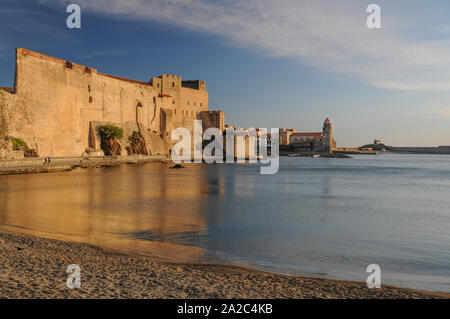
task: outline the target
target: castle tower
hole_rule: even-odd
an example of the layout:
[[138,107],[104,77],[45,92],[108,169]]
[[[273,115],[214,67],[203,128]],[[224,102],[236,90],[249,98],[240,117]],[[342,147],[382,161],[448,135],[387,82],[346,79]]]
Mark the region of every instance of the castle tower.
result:
[[331,153],[332,152],[334,147],[333,134],[332,122],[330,118],[327,117],[324,122],[323,127],[323,144],[324,150]]

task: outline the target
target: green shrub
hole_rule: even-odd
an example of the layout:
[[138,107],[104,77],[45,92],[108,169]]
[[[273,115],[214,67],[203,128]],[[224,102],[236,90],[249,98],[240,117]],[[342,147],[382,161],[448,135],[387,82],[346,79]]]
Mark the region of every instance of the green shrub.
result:
[[13,150],[19,150],[25,147],[26,146],[26,142],[19,138],[13,138],[11,139],[12,143]]
[[129,142],[132,143],[137,140],[139,139],[140,135],[140,133],[136,131],[133,131],[132,135],[128,138]]
[[103,125],[98,128],[100,136],[104,139],[121,139],[123,136],[123,129],[114,125]]

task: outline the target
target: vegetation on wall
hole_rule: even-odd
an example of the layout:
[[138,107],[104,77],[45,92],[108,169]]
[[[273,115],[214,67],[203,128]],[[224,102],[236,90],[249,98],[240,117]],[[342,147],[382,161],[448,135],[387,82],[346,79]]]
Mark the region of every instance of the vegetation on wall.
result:
[[132,145],[126,148],[128,155],[140,154],[145,155],[149,155],[149,153],[147,149],[145,140],[141,133],[138,131],[133,131],[132,135],[128,137],[129,142]]
[[133,131],[132,135],[128,138],[129,142],[132,143],[140,139],[141,135],[138,131]]
[[13,150],[21,150],[25,148],[26,146],[26,142],[19,138],[12,137],[14,138],[11,139]]
[[12,149],[15,151],[23,151],[24,155],[24,157],[38,157],[38,154],[36,150],[34,149],[30,149],[25,141],[19,138],[13,137],[8,137],[9,140],[10,138],[12,145]]
[[119,139],[123,138],[123,129],[114,125],[103,125],[98,128],[100,136],[103,138],[101,139]]
[[101,137],[101,148],[104,152],[105,155],[110,156],[121,156],[121,145],[116,139],[123,139],[123,129],[117,126],[110,124],[108,124],[98,127],[98,131]]

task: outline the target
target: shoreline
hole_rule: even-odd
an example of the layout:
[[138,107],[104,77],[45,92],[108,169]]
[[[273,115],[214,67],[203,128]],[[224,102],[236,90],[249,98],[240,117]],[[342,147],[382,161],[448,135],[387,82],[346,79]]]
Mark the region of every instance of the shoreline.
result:
[[52,162],[48,165],[44,165],[44,158],[34,158],[15,160],[4,160],[0,161],[0,175],[17,175],[22,174],[45,173],[69,171],[79,168],[83,169],[90,168],[96,168],[109,167],[127,164],[138,164],[160,162],[165,163],[169,163],[172,161],[168,157],[161,155],[134,155],[130,156],[123,156],[113,157],[109,156],[95,157],[82,157],[60,158],[52,158]]
[[[14,231],[0,229],[0,258],[4,261],[0,267],[0,298],[165,298],[191,299],[230,298],[322,298],[331,299],[349,298],[353,299],[408,298],[450,298],[450,294],[421,291],[384,285],[379,289],[368,289],[365,283],[329,279],[284,275],[266,272],[241,266],[229,265],[175,262],[156,257],[125,253],[86,244],[68,242],[29,235]],[[66,269],[69,264],[78,264],[81,269],[81,289],[69,289],[66,284],[67,276]]]
[[[51,163],[46,165],[44,164],[45,158],[28,158],[12,160],[0,160],[0,176],[5,175],[10,175],[33,174],[71,171],[77,169],[112,167],[126,164],[130,165],[134,164],[155,163],[164,163],[168,164],[173,162],[170,157],[162,155],[133,155],[129,156],[110,156],[88,157],[79,157],[53,158]],[[324,154],[320,153],[321,157],[334,158],[351,158],[343,154]],[[315,154],[311,153],[306,155],[302,153],[301,157],[309,157]],[[287,156],[287,152],[286,154],[280,154],[280,156]]]
[[[71,171],[77,169],[97,168],[110,167],[128,164],[128,165],[150,163],[173,163],[170,157],[162,155],[132,155],[130,156],[111,156],[89,157],[53,158],[51,165],[44,165],[44,158],[29,158],[14,160],[0,160],[0,176],[12,175],[47,173]],[[354,153],[338,151],[332,154],[317,153],[311,152],[307,153],[303,152],[280,152],[280,157],[288,157],[293,154],[297,157],[313,157],[313,155],[319,155],[323,158],[353,158],[347,154],[352,154],[373,155],[364,153]],[[424,155],[421,153],[393,152],[389,151],[381,154],[395,154]],[[429,153],[429,155],[450,155],[446,154]]]

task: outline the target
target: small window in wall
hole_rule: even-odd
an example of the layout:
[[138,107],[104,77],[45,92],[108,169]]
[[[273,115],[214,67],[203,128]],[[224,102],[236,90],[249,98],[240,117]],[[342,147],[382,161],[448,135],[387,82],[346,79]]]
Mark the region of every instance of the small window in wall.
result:
[[91,92],[91,88],[89,84],[88,87],[88,92]]
[[91,74],[91,69],[89,67],[85,67],[84,69],[84,73],[89,74]]
[[177,112],[176,113],[176,108],[174,111],[175,116]]
[[172,82],[172,87],[175,87],[175,82]]
[[188,106],[190,104],[188,100],[187,103]]
[[158,82],[157,87],[158,89],[160,86]]
[[172,102],[173,106],[175,103],[174,99]]
[[92,103],[93,101],[93,99],[91,95],[89,98],[89,103]]
[[184,109],[182,112],[182,115],[184,115]]
[[200,105],[201,108],[203,106],[201,102]]
[[66,65],[65,63],[66,68],[72,69],[73,67],[72,62],[68,61],[66,61]]

